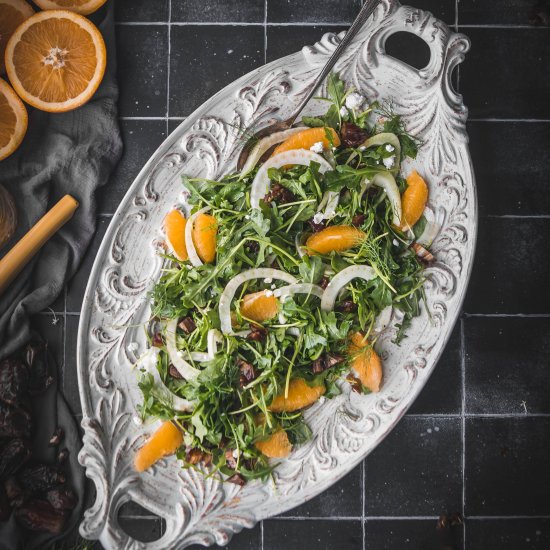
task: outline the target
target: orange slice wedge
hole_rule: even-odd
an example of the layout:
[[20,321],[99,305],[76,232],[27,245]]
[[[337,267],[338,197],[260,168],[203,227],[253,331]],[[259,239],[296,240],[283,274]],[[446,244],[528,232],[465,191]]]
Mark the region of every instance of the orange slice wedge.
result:
[[361,333],[357,332],[351,336],[351,343],[348,348],[348,352],[352,356],[351,367],[354,374],[361,382],[363,386],[373,392],[379,392],[382,379],[382,363],[380,357]]
[[28,121],[27,111],[23,103],[6,81],[0,78],[0,161],[13,153],[20,145],[26,133]]
[[24,0],[0,0],[0,74],[4,73],[5,69],[4,60],[4,56],[7,43],[9,39],[17,27],[25,20],[33,15],[34,11],[30,5]]
[[284,429],[280,429],[267,439],[256,443],[255,445],[261,453],[270,458],[284,458],[288,456],[292,450],[292,446]]
[[85,17],[69,11],[54,10],[37,13],[22,23],[15,31],[8,42],[5,55],[6,69],[10,80],[16,92],[24,101],[41,110],[53,112],[60,112],[72,110],[84,104],[93,96],[103,77],[106,65],[106,55],[105,44],[99,30]]
[[63,9],[75,12],[85,16],[92,13],[101,7],[107,0],[34,0],[37,5],[44,10],[50,10]]
[[429,191],[426,183],[415,169],[407,178],[407,188],[404,192],[401,199],[402,205],[402,220],[401,229],[412,228],[418,222],[424,211],[428,198]]
[[274,398],[269,408],[270,411],[278,413],[283,412],[290,412],[302,409],[312,404],[320,398],[325,392],[324,386],[309,386],[302,378],[295,378],[290,381],[288,391],[288,395],[285,399],[284,392]]
[[279,303],[277,298],[273,295],[267,296],[263,290],[252,294],[245,295],[241,301],[240,306],[240,312],[243,317],[260,323],[270,319],[276,316],[279,310]]
[[366,234],[355,227],[351,226],[330,226],[320,231],[312,234],[306,241],[306,250],[309,255],[320,254],[327,254],[333,251],[341,252],[357,246],[364,238]]
[[166,237],[166,242],[174,255],[180,260],[184,261],[188,260],[188,255],[185,237],[185,229],[187,221],[183,215],[179,210],[175,209],[168,213],[164,219],[163,225]]
[[197,216],[194,222],[192,230],[192,240],[199,258],[205,263],[210,263],[214,262],[216,255],[216,246],[217,222],[214,217],[204,213]]
[[183,444],[183,437],[180,430],[170,421],[166,421],[160,427],[147,441],[140,449],[136,455],[134,461],[135,468],[138,472],[142,472],[150,467],[162,458],[175,453],[178,448]]
[[331,135],[334,146],[340,146],[340,139],[336,131],[331,128],[317,127],[319,128],[309,128],[302,131],[291,136],[277,146],[272,155],[272,156],[286,151],[298,149],[309,149],[320,141],[323,145],[323,149],[327,149],[331,144],[327,136],[328,131]]

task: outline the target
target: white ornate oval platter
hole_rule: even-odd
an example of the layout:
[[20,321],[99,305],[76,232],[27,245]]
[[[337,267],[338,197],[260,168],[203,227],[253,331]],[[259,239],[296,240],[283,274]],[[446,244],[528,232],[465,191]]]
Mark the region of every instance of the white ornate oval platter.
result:
[[[232,534],[311,499],[350,471],[388,434],[420,392],[444,348],[460,310],[471,269],[477,229],[476,193],[465,128],[467,111],[451,84],[451,74],[470,46],[467,37],[455,33],[428,12],[400,5],[396,0],[382,0],[372,19],[355,39],[335,68],[342,78],[373,99],[390,99],[409,130],[423,141],[417,160],[406,163],[405,172],[414,167],[424,174],[430,185],[430,206],[442,228],[432,248],[437,260],[427,271],[426,295],[430,311],[415,319],[407,337],[399,347],[391,342],[394,336],[391,329],[377,342],[385,364],[385,382],[381,393],[364,396],[348,391],[332,400],[314,404],[305,416],[314,432],[313,440],[293,452],[275,471],[275,483],[251,482],[242,487],[202,476],[200,472],[182,469],[174,458],[165,459],[141,475],[133,470],[133,455],[151,428],[137,427],[131,420],[141,399],[132,365],[136,358],[127,348],[129,342],[138,342],[141,354],[146,348],[142,323],[149,317],[148,291],[159,275],[163,261],[158,254],[159,227],[168,208],[181,201],[181,174],[215,179],[233,169],[242,144],[238,128],[263,125],[287,117],[341,38],[329,33],[313,46],[260,68],[234,82],[206,102],[179,126],[145,165],[118,208],[102,244],[91,273],[82,310],[78,339],[78,374],[83,413],[84,443],[78,459],[97,488],[96,502],[86,512],[79,531],[87,539],[99,539],[105,548],[183,548],[191,544],[226,544]],[[121,529],[117,518],[120,507],[130,499],[166,519],[166,532],[160,540],[147,544],[134,540]],[[387,37],[401,31],[413,33],[428,43],[431,55],[429,64],[420,71],[384,53]],[[307,114],[323,112],[319,103],[312,101]]]

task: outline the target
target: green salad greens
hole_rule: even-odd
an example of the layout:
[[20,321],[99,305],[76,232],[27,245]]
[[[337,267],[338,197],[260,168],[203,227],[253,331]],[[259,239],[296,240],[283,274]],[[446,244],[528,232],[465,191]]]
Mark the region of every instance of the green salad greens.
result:
[[[270,141],[257,144],[251,155],[262,159],[239,173],[229,174],[217,181],[182,177],[193,217],[187,220],[186,246],[190,261],[169,253],[163,274],[152,292],[151,350],[153,362],[138,361],[143,402],[139,410],[144,420],[152,417],[175,422],[185,434],[177,455],[189,468],[201,462],[239,484],[255,478],[265,479],[290,450],[312,437],[303,413],[308,404],[338,395],[344,383],[365,394],[379,389],[382,375],[380,360],[373,347],[381,330],[394,318],[395,343],[402,341],[413,318],[420,313],[424,297],[424,264],[416,254],[421,249],[424,259],[434,258],[416,240],[430,224],[424,216],[407,224],[404,194],[408,185],[400,170],[402,159],[416,157],[418,143],[388,106],[373,103],[363,108],[364,98],[332,74],[328,81],[328,109],[323,116],[302,118],[302,129],[307,133],[280,136],[278,148],[268,160]],[[216,245],[214,261],[204,261],[206,248]]]

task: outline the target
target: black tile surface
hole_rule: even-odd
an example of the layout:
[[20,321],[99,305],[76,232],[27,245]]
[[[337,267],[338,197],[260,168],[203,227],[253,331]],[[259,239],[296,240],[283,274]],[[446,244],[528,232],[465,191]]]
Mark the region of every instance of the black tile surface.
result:
[[535,8],[537,0],[500,0],[498,2],[491,2],[484,0],[460,0],[459,5],[459,25],[466,25],[474,24],[479,25],[526,25],[530,23],[531,15],[537,12]]
[[170,116],[185,116],[226,85],[242,75],[263,64],[264,58],[264,28],[257,26],[193,26],[174,26],[171,31],[170,98]]
[[171,13],[173,22],[248,22],[263,23],[265,15],[265,0],[214,0],[207,2],[199,0],[171,0]]
[[418,397],[409,410],[407,414],[457,414],[461,412],[462,397],[461,392],[461,343],[460,324],[459,320],[443,353],[428,381]]
[[116,0],[115,5],[115,20],[118,22],[167,22],[169,14],[169,6],[170,0]]
[[264,550],[280,550],[284,548],[308,550],[333,550],[337,549],[358,550],[362,548],[362,526],[360,520],[317,521],[309,520],[268,520],[264,521]]
[[495,548],[499,550],[547,550],[550,546],[550,519],[507,519],[494,519],[474,520],[468,521],[468,550],[486,550],[490,548]]
[[332,0],[303,0],[299,2],[292,0],[278,0],[274,2],[268,2],[267,21],[275,23],[301,23],[305,22],[322,23],[343,23],[350,24],[355,18],[361,7],[361,0],[341,0],[337,3]]
[[437,528],[437,519],[429,520],[367,520],[365,526],[365,550],[457,550],[462,548],[463,536],[463,530],[460,526],[444,529]]
[[116,27],[117,47],[118,77],[120,90],[119,105],[119,114],[126,117],[147,116],[165,116],[167,107],[167,75],[168,27],[164,25],[120,25]]
[[477,183],[480,215],[550,215],[550,195],[548,191],[548,175],[550,171],[550,155],[541,154],[541,144],[550,143],[550,123],[546,122],[469,122],[468,127],[470,146]]
[[166,120],[121,120],[120,123],[124,147],[123,155],[108,183],[100,194],[99,210],[100,214],[113,214],[130,186],[143,166],[166,137]]
[[449,510],[461,509],[462,496],[461,473],[461,433],[460,418],[440,418],[404,417],[386,438],[365,461],[365,516],[437,516]]
[[55,360],[58,373],[63,373],[64,367],[64,339],[65,321],[63,316],[49,313],[42,313],[34,316],[31,320],[31,326],[48,344],[48,348],[51,353],[54,360]]
[[466,413],[474,413],[550,413],[550,378],[548,374],[550,351],[550,318],[465,318],[464,323],[466,362]]
[[[501,28],[468,28],[464,30],[472,41],[472,48],[465,63],[460,66],[460,90],[473,118],[550,118],[550,73],[547,69],[550,61],[550,28],[519,29]],[[527,63],[525,57],[525,51],[531,52]]]
[[547,244],[547,236],[550,230],[550,218],[495,218],[489,219],[480,218],[479,223],[478,242],[475,257],[475,268],[472,275],[464,309],[468,313],[512,314],[517,313],[550,313],[550,293],[547,288],[548,265],[550,265],[550,248]]
[[281,516],[302,517],[359,517],[362,513],[362,466],[359,465],[341,480],[325,491],[316,497],[304,504],[286,512]]
[[137,540],[143,542],[152,542],[157,540],[163,535],[163,526],[160,519],[140,518],[126,518],[122,517],[118,519],[123,530]]
[[550,515],[550,470],[548,466],[548,451],[550,447],[550,417],[518,418],[467,418],[466,423],[466,462],[465,466],[466,484],[465,506],[467,515],[487,516],[526,515]]

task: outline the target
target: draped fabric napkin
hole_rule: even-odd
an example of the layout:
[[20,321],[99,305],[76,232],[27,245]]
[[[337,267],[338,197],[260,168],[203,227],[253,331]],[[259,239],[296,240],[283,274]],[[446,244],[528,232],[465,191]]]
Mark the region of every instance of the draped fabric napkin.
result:
[[[90,102],[71,112],[55,114],[30,109],[28,133],[18,151],[0,163],[0,181],[14,197],[18,214],[17,234],[0,252],[0,257],[50,208],[66,193],[78,199],[79,207],[73,217],[42,249],[11,284],[0,298],[0,360],[22,347],[31,337],[30,316],[47,308],[61,293],[66,283],[76,272],[96,228],[96,190],[106,183],[121,154],[122,146],[117,117],[116,59],[113,15],[114,3],[112,1],[89,18],[100,28],[107,46],[108,64],[103,82]],[[53,461],[52,450],[47,448],[47,441],[57,426],[63,427],[65,432],[64,446],[71,451],[68,467],[69,483],[78,494],[79,503],[66,525],[66,532],[75,527],[82,514],[84,491],[84,474],[76,458],[81,445],[78,427],[58,389],[59,384],[54,384],[33,403],[34,412],[33,445],[37,449],[32,456],[37,460]],[[43,534],[30,535],[18,527],[12,515],[10,522],[0,523],[0,548],[48,548],[53,537]],[[76,369],[75,357],[68,357],[64,369]]]

